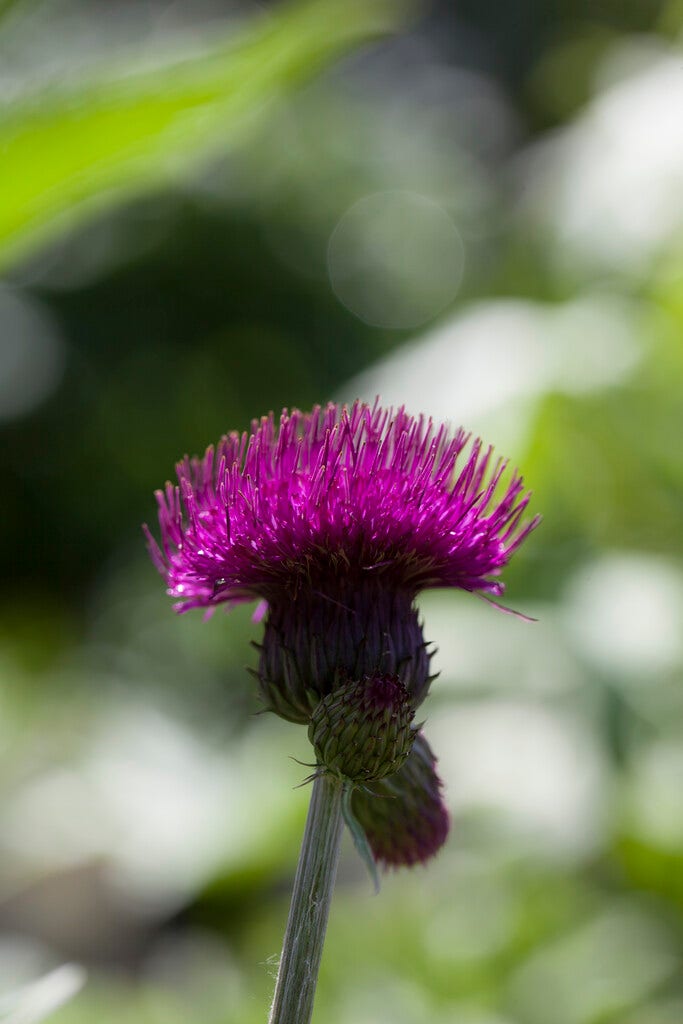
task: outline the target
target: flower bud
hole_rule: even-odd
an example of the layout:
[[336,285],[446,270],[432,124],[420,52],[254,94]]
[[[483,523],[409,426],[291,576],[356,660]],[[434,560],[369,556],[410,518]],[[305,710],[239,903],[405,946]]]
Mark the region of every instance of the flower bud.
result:
[[449,816],[441,795],[442,783],[435,770],[436,760],[423,734],[418,732],[409,755],[401,768],[396,774],[370,784],[368,788],[357,788],[352,797],[353,813],[364,832],[375,860],[389,867],[409,866],[425,862],[435,855],[444,843],[449,830]]
[[406,689],[398,677],[393,675],[373,675],[362,680],[348,683],[321,700],[312,713],[308,733],[314,748],[318,765],[326,771],[358,783],[378,780],[397,771],[405,761],[411,749],[415,733],[411,725],[415,712]]

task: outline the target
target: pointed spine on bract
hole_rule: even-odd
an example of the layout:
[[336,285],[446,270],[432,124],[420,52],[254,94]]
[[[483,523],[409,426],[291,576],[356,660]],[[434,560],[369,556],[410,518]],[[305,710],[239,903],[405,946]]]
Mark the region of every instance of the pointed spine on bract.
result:
[[398,676],[376,674],[357,681],[351,681],[335,690],[318,703],[311,716],[308,733],[315,752],[318,771],[329,773],[358,784],[379,780],[398,771],[404,763],[412,747],[415,731],[412,725],[415,713],[408,691]]

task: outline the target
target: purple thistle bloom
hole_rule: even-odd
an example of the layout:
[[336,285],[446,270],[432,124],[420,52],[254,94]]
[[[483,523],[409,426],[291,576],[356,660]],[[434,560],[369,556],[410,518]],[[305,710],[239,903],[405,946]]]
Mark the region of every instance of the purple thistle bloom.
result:
[[283,412],[278,431],[273,415],[253,422],[249,433],[227,435],[201,459],[184,459],[177,468],[180,487],[169,484],[158,495],[161,548],[147,532],[151,554],[180,610],[262,598],[270,602],[284,595],[293,600],[303,585],[333,593],[338,578],[382,580],[382,586],[416,592],[429,587],[453,587],[499,596],[505,588],[498,575],[538,520],[521,523],[529,498],[517,473],[499,498],[493,500],[507,463],[500,459],[492,465],[492,452],[476,440],[461,460],[471,436],[459,428],[452,437],[444,425],[435,430],[431,420],[356,402],[350,409],[332,404],[308,414]]
[[[392,676],[416,709],[430,688],[429,656],[414,600],[424,588],[454,587],[492,598],[504,593],[500,573],[539,519],[522,522],[529,498],[517,473],[501,488],[506,463],[460,428],[454,434],[422,417],[356,402],[350,409],[332,404],[309,413],[283,412],[278,430],[273,415],[253,422],[249,433],[227,435],[201,459],[185,459],[177,466],[179,485],[157,492],[161,546],[145,528],[152,557],[180,611],[261,599],[267,609],[257,677],[265,706],[290,721],[308,724],[314,711],[328,695],[363,679]],[[413,863],[430,857],[444,840],[449,826],[432,755],[420,734],[403,768],[383,781],[392,799],[363,795],[357,802],[374,856],[388,864]]]

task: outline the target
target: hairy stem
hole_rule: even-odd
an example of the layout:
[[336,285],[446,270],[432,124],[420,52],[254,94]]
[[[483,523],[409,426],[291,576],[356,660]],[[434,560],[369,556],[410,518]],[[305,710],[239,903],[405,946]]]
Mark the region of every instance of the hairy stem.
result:
[[293,891],[269,1024],[310,1024],[319,968],[337,867],[342,829],[342,788],[340,780],[323,775],[315,778]]

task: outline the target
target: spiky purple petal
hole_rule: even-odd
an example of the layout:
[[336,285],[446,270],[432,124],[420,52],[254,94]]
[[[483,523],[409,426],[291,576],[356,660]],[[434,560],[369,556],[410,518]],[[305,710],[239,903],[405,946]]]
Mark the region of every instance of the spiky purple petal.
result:
[[505,587],[498,577],[510,557],[538,520],[521,523],[529,499],[519,475],[514,473],[502,493],[497,494],[506,463],[501,460],[491,467],[492,450],[475,441],[466,452],[471,437],[460,428],[454,434],[422,417],[357,402],[350,408],[330,404],[307,413],[283,411],[278,428],[272,414],[252,423],[249,433],[227,435],[201,459],[183,459],[177,466],[179,484],[157,492],[162,543],[158,544],[147,531],[151,554],[180,610],[261,598],[294,597],[301,585],[333,594],[337,577],[361,580],[370,577],[413,593],[428,587],[455,587],[500,597]]

